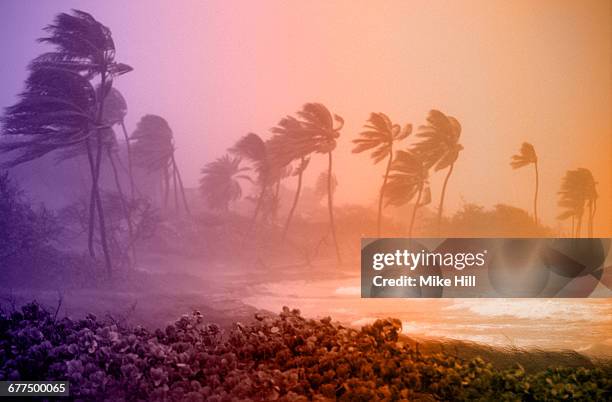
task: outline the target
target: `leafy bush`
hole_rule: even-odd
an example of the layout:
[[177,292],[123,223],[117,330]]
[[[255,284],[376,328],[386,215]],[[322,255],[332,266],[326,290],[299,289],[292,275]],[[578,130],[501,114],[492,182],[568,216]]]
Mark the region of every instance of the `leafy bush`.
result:
[[0,260],[5,267],[20,262],[37,251],[48,247],[59,231],[59,226],[53,213],[45,208],[34,209],[25,197],[22,192],[6,172],[0,172]]
[[124,328],[90,315],[83,320],[57,319],[34,302],[15,312],[0,314],[0,380],[70,380],[72,396],[88,399],[129,400],[188,400],[192,401],[261,400],[305,401],[310,400],[528,400],[610,400],[612,381],[601,369],[558,368],[527,375],[521,367],[501,372],[479,358],[467,361],[440,353],[424,355],[399,341],[400,321],[393,319],[380,320],[359,330],[343,327],[326,318],[320,320],[304,319],[297,310],[284,309],[278,317],[256,315],[254,323],[246,325],[236,322],[231,330],[224,332],[217,325],[208,323],[200,313],[185,315],[164,330],[149,331],[140,327]]

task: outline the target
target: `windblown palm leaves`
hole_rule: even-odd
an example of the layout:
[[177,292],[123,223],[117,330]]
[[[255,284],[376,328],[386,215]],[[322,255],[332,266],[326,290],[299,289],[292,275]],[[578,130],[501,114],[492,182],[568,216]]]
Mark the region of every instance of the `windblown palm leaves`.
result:
[[[53,151],[68,148],[80,143],[86,148],[92,177],[88,244],[90,253],[94,257],[93,238],[95,211],[98,210],[101,242],[108,276],[112,271],[112,264],[107,242],[103,211],[98,182],[102,157],[102,144],[106,134],[102,123],[104,99],[112,86],[112,78],[133,70],[129,66],[115,61],[115,47],[110,30],[87,13],[74,9],[71,14],[61,13],[45,29],[48,35],[38,41],[55,46],[55,50],[43,54],[34,59],[29,67],[30,75],[26,83],[26,90],[21,96],[18,104],[8,109],[3,121],[4,132],[13,136],[9,142],[2,145],[1,151],[19,151],[19,155],[8,163],[12,166],[35,159]],[[100,91],[95,91],[89,81],[99,77]],[[96,138],[97,149],[92,153],[90,140]]]
[[[259,194],[255,200],[256,205],[251,222],[251,229],[253,229],[266,197],[266,193],[270,185],[279,177],[281,169],[273,169],[268,157],[267,147],[265,142],[257,134],[249,133],[240,139],[233,147],[229,149],[229,152],[251,163],[254,169],[257,174],[257,178],[256,182],[260,189]],[[269,202],[271,198],[267,197]]]
[[534,148],[532,144],[524,142],[521,147],[519,154],[512,156],[511,165],[513,169],[517,169],[521,168],[530,164],[534,164],[535,180],[535,188],[533,205],[534,220],[537,226],[538,222],[537,203],[538,198],[539,184],[538,159]]
[[170,167],[172,158],[174,152],[173,137],[173,133],[169,125],[165,119],[156,115],[144,115],[137,124],[137,126],[130,139],[132,143],[132,148],[135,164],[150,173],[160,173],[165,174]]
[[577,168],[579,169],[567,171],[562,181],[561,188],[559,192],[559,206],[566,210],[558,216],[558,219],[563,220],[570,218],[572,219],[572,236],[581,237],[582,222],[586,206],[588,210],[588,235],[590,238],[593,234],[593,225],[594,217],[596,212],[598,195],[596,187],[597,183],[594,178],[590,170],[583,168]]
[[182,180],[174,155],[175,150],[172,130],[165,119],[156,115],[144,115],[137,124],[137,126],[130,139],[134,143],[131,147],[135,164],[139,166],[149,173],[159,175],[161,179],[163,188],[163,203],[164,207],[168,207],[168,198],[171,187],[170,181],[172,181],[172,187],[174,191],[174,203],[177,214],[179,210],[178,192],[180,188],[183,206],[186,212],[190,215],[190,210],[188,205]]
[[227,211],[230,203],[236,201],[242,197],[242,192],[241,181],[253,181],[246,173],[250,169],[247,167],[241,167],[241,159],[238,157],[233,157],[225,155],[206,165],[201,172],[203,176],[200,181],[200,188],[210,208]]
[[393,145],[409,136],[412,131],[412,124],[405,125],[403,129],[397,124],[393,124],[389,117],[383,113],[371,113],[364,131],[360,133],[360,137],[354,140],[355,147],[352,152],[357,153],[372,150],[371,157],[375,164],[388,157],[387,165],[384,176],[383,183],[380,189],[378,208],[377,225],[377,236],[380,237],[384,193],[393,156]]
[[411,149],[423,162],[427,169],[433,168],[435,172],[441,170],[448,168],[447,174],[444,181],[438,208],[437,223],[439,233],[443,212],[443,208],[448,181],[452,173],[460,151],[464,148],[459,142],[461,131],[461,126],[457,119],[451,116],[448,116],[437,110],[431,110],[428,115],[427,120],[427,124],[420,126],[416,136],[420,141],[413,145]]
[[271,130],[278,135],[271,139],[269,149],[275,164],[284,166],[295,160],[307,157],[313,153],[328,154],[328,205],[330,225],[338,262],[342,262],[336,234],[336,229],[334,221],[332,185],[332,166],[333,162],[332,153],[336,146],[336,141],[344,124],[344,120],[339,115],[333,114],[321,103],[307,103],[296,113],[297,117],[287,117],[281,120],[277,126]]
[[428,182],[428,170],[425,163],[421,160],[419,156],[409,151],[397,151],[391,166],[389,178],[385,191],[387,205],[401,206],[406,204],[416,197],[409,228],[409,237],[411,237],[417,210],[431,201],[431,194]]
[[115,47],[110,29],[98,22],[94,17],[87,13],[79,10],[72,10],[72,14],[60,13],[53,22],[44,29],[49,35],[38,40],[41,42],[55,45],[58,51],[45,53],[37,57],[32,63],[33,67],[43,64],[51,63],[58,67],[73,71],[90,78],[98,74],[107,74],[112,77],[129,72],[132,68],[122,63],[115,62]]
[[17,153],[6,165],[10,167],[36,159],[50,152],[62,150],[81,144],[96,133],[96,93],[89,81],[77,73],[49,65],[41,66],[31,71],[26,83],[25,91],[20,94],[18,103],[8,108],[2,120],[3,132],[5,140],[0,146],[0,151]]

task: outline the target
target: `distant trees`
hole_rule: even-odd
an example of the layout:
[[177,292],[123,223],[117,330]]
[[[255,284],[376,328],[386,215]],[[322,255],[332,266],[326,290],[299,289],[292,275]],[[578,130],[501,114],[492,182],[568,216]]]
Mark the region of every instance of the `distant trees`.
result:
[[213,209],[225,211],[229,211],[229,204],[241,198],[242,192],[241,181],[254,181],[245,173],[250,169],[247,167],[241,167],[241,158],[228,155],[224,155],[216,160],[207,164],[201,171],[203,176],[200,180],[200,189],[207,202],[208,206]]
[[424,165],[427,169],[433,168],[435,172],[448,168],[444,181],[438,207],[437,218],[438,234],[439,234],[447,185],[460,152],[464,148],[459,142],[461,131],[461,126],[457,119],[434,109],[429,112],[427,119],[427,124],[420,126],[416,136],[420,141],[413,145],[411,149],[422,161]]
[[239,139],[234,146],[229,149],[229,152],[236,155],[242,159],[250,162],[256,174],[256,178],[255,182],[259,189],[259,193],[255,200],[256,205],[251,220],[250,228],[248,232],[249,234],[255,226],[259,214],[266,198],[270,201],[273,198],[270,193],[267,198],[267,192],[272,184],[279,180],[280,170],[274,169],[269,159],[266,143],[261,137],[254,133],[250,133]]
[[[61,13],[45,29],[49,36],[41,38],[40,42],[51,44],[55,49],[39,56],[31,63],[25,91],[21,94],[18,103],[8,108],[3,118],[3,133],[12,139],[0,146],[0,151],[18,154],[6,164],[12,166],[32,160],[51,152],[75,146],[83,147],[86,151],[92,180],[90,206],[88,240],[90,254],[94,257],[93,238],[95,213],[97,209],[101,241],[107,274],[111,276],[112,262],[108,247],[103,208],[100,194],[99,183],[106,126],[103,122],[105,99],[112,87],[113,79],[132,70],[129,66],[115,61],[115,47],[110,30],[87,13],[74,9],[71,14]],[[94,90],[93,79],[98,81],[99,91]]]
[[408,233],[408,237],[412,237],[413,228],[417,211],[422,206],[431,202],[431,193],[428,181],[428,170],[425,164],[418,154],[408,151],[397,151],[394,159],[391,165],[389,178],[385,192],[387,199],[387,204],[398,206],[404,205],[416,197],[416,200],[412,212]]
[[[31,259],[36,252],[52,244],[55,240],[60,230],[60,226],[56,216],[50,211],[43,207],[36,209],[25,198],[21,190],[13,180],[9,177],[8,172],[0,172],[0,266],[7,269],[14,265],[14,270],[25,268],[20,266],[27,260]],[[3,278],[6,273],[2,272]]]
[[190,209],[188,205],[182,179],[175,158],[175,149],[172,130],[165,119],[156,115],[145,115],[140,120],[130,139],[133,143],[132,148],[132,155],[134,159],[134,163],[142,168],[150,174],[156,175],[161,180],[162,194],[162,205],[167,209],[170,189],[173,188],[175,210],[178,212],[180,208],[178,197],[179,189],[182,199],[182,203],[186,212],[190,215]]
[[412,124],[406,124],[403,129],[399,124],[393,124],[389,117],[383,113],[371,113],[364,130],[359,134],[359,138],[353,140],[355,146],[352,152],[357,153],[372,150],[371,156],[375,165],[387,157],[387,163],[382,184],[380,188],[379,194],[377,218],[377,237],[380,237],[382,216],[383,202],[386,186],[393,158],[393,149],[394,143],[401,141],[410,135],[412,131]]
[[587,213],[587,233],[589,237],[593,237],[593,226],[594,218],[597,208],[597,202],[598,194],[596,188],[597,183],[591,171],[585,168],[580,168],[567,171],[562,181],[559,193],[559,206],[566,210],[559,215],[557,219],[564,220],[570,218],[572,219],[572,236],[581,237],[582,225],[585,208]]
[[535,182],[535,187],[533,205],[534,220],[537,226],[538,222],[537,204],[538,200],[539,184],[538,159],[536,154],[535,149],[532,144],[525,142],[521,145],[520,153],[512,156],[511,165],[513,169],[517,169],[521,168],[530,164],[534,164]]

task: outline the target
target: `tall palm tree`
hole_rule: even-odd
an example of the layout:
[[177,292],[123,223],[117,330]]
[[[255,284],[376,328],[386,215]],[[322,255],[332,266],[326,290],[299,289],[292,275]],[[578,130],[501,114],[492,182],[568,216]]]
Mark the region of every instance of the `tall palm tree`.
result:
[[429,112],[427,119],[427,124],[419,127],[416,137],[420,139],[411,149],[423,162],[426,168],[429,169],[433,167],[435,172],[448,168],[444,181],[438,206],[437,221],[437,230],[439,235],[443,213],[443,209],[447,186],[460,152],[464,148],[459,142],[461,131],[461,126],[457,119],[434,109]]
[[[105,100],[103,119],[103,123],[111,127],[107,129],[109,140],[105,142],[106,154],[112,169],[116,188],[119,195],[119,202],[128,226],[128,236],[132,257],[132,264],[136,262],[136,253],[134,245],[134,232],[131,213],[131,205],[134,201],[134,185],[133,174],[131,164],[131,155],[129,139],[125,130],[124,120],[127,113],[127,104],[121,93],[114,88],[110,88]],[[129,206],[123,191],[115,159],[120,160],[118,153],[119,149],[118,143],[113,128],[111,128],[116,125],[121,125],[126,143],[128,158],[128,172],[130,187],[130,201]]]
[[[48,36],[41,38],[40,42],[55,46],[54,51],[44,53],[33,60],[29,67],[30,72],[25,91],[16,105],[8,109],[3,123],[5,133],[17,135],[18,141],[4,151],[20,151],[21,155],[11,161],[11,165],[29,161],[50,152],[80,143],[86,149],[92,178],[88,241],[90,253],[94,257],[93,236],[95,213],[97,208],[100,228],[100,235],[107,273],[111,276],[112,264],[107,241],[104,216],[98,182],[100,171],[105,126],[101,123],[104,111],[104,100],[111,87],[114,78],[132,70],[129,66],[115,61],[115,47],[110,30],[87,13],[74,9],[71,14],[63,13],[57,15],[53,23],[44,28]],[[98,79],[101,90],[97,94],[89,80]],[[97,146],[94,156],[91,146],[95,142]],[[28,139],[22,141],[22,135]]]
[[397,151],[394,159],[391,165],[389,178],[385,192],[387,199],[387,205],[400,206],[404,205],[417,197],[413,208],[408,233],[408,237],[412,237],[413,229],[417,211],[422,206],[428,204],[431,200],[431,193],[428,181],[428,170],[425,164],[418,155],[410,151]]
[[274,182],[280,178],[280,170],[273,170],[268,158],[267,145],[259,135],[252,133],[248,134],[239,139],[235,145],[229,149],[230,153],[250,162],[257,175],[256,183],[259,187],[259,193],[255,199],[256,204],[251,221],[250,228],[247,234],[249,234],[255,226],[258,216],[261,211],[262,206],[266,198],[266,193]]
[[294,160],[299,160],[313,153],[327,154],[328,159],[328,206],[330,225],[338,262],[342,261],[336,233],[333,209],[332,179],[333,171],[333,158],[332,154],[345,121],[340,116],[333,114],[322,103],[307,103],[296,113],[296,117],[289,116],[283,119],[271,130],[277,135],[270,140],[270,150],[274,154],[273,158],[278,165],[284,166]]
[[230,202],[234,202],[242,197],[242,190],[240,182],[246,180],[252,182],[252,179],[245,173],[250,169],[247,167],[241,167],[241,159],[238,157],[232,157],[229,155],[224,155],[216,160],[207,164],[200,172],[204,175],[200,180],[200,189],[210,208],[219,210],[228,211]]
[[535,224],[538,225],[538,219],[537,206],[539,186],[538,157],[532,144],[525,142],[521,145],[520,153],[512,156],[511,165],[513,169],[517,169],[521,168],[530,164],[534,164],[535,180],[535,188],[533,204],[533,208]]
[[371,113],[367,123],[364,127],[365,131],[361,132],[360,137],[352,141],[356,145],[352,152],[359,153],[369,150],[373,150],[371,156],[375,165],[387,157],[387,163],[382,186],[381,184],[379,194],[377,221],[377,237],[380,237],[384,194],[385,189],[393,157],[393,149],[394,143],[403,140],[411,134],[412,130],[412,125],[407,123],[402,130],[399,124],[393,124],[389,117],[383,113]]
[[301,191],[303,180],[303,174],[308,165],[311,159],[307,157],[302,157],[298,165],[292,172],[292,176],[297,176],[298,180],[296,192],[295,192],[291,207],[286,220],[281,237],[282,241],[286,240],[285,239],[297,205]]
[[577,168],[579,169],[567,171],[562,181],[561,188],[558,193],[560,197],[558,205],[566,210],[559,215],[557,219],[564,220],[572,217],[572,222],[576,222],[575,231],[572,227],[572,236],[581,237],[582,222],[585,209],[585,205],[588,209],[588,236],[592,238],[593,232],[593,222],[596,211],[598,194],[596,188],[597,183],[594,178],[591,171],[585,168]]
[[[141,167],[151,174],[155,174],[161,177],[162,183],[163,203],[164,207],[168,207],[168,199],[171,185],[170,182],[177,183],[181,193],[184,208],[189,215],[190,211],[186,198],[185,192],[180,174],[175,157],[175,149],[172,130],[165,119],[156,115],[144,115],[137,124],[137,126],[129,140],[133,142],[132,151],[135,164]],[[178,211],[178,200],[175,196],[175,207]],[[174,185],[174,191],[177,191],[177,185]]]
[[135,198],[135,189],[133,173],[133,165],[131,151],[131,145],[129,140],[129,136],[126,129],[124,120],[127,113],[127,103],[120,91],[114,88],[111,88],[106,97],[105,104],[104,120],[108,122],[111,125],[120,125],[122,130],[126,147],[128,166],[128,171],[130,187],[130,196],[132,200]]

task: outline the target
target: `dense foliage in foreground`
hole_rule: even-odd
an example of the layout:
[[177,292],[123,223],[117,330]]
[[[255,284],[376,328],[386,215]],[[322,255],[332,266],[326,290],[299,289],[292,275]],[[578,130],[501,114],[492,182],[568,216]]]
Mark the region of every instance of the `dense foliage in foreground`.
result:
[[275,400],[296,401],[336,399],[345,400],[551,400],[561,399],[584,400],[610,400],[612,381],[601,369],[571,368],[552,369],[529,375],[520,367],[500,372],[480,359],[465,361],[442,353],[425,355],[399,341],[401,323],[395,319],[381,320],[357,330],[334,324],[330,319],[312,320],[301,317],[299,311],[284,308],[278,317],[257,316],[253,324],[245,325],[237,323],[227,333],[209,322],[198,312],[184,316],[164,330],[149,331],[140,327],[125,328],[93,316],[80,320],[58,319],[34,302],[17,311],[0,315],[0,380],[70,380],[72,395],[87,399],[130,400]]

